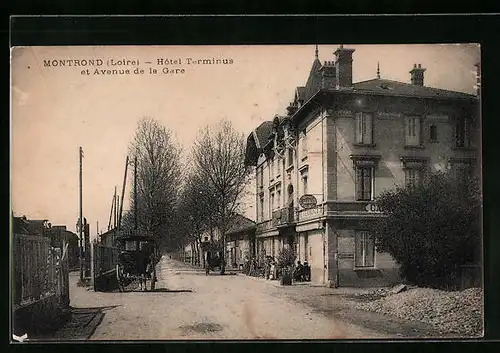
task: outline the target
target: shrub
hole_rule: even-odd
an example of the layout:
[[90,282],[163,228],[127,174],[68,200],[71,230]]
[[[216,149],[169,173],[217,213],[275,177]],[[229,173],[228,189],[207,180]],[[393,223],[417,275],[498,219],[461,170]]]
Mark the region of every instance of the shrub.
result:
[[294,250],[289,247],[286,247],[279,251],[277,260],[277,264],[278,268],[282,269],[285,268],[289,266],[293,266],[296,256]]
[[418,187],[408,188],[399,188],[383,193],[376,201],[387,217],[381,218],[375,223],[374,232],[377,250],[390,253],[401,266],[402,275],[409,281],[419,285],[440,288],[448,288],[456,285],[460,276],[460,266],[469,263],[477,263],[480,259],[480,225],[481,205],[479,188],[476,180],[470,183],[459,183],[447,175],[441,173],[432,175]]

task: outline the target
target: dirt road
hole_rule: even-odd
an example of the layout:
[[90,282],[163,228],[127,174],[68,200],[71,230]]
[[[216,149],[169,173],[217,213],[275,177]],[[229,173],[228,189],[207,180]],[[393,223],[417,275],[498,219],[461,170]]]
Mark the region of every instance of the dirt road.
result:
[[71,305],[75,307],[104,307],[105,313],[104,319],[92,336],[91,340],[141,340],[244,339],[314,339],[385,338],[382,334],[329,317],[312,310],[310,306],[290,300],[277,288],[267,283],[242,276],[213,274],[206,276],[203,270],[193,269],[175,261],[164,257],[158,265],[158,280],[156,292],[96,293],[80,287],[72,288]]

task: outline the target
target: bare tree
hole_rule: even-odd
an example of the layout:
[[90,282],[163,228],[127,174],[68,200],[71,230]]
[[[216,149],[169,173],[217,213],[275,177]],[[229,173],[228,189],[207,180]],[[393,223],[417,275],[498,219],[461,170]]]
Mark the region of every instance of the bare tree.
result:
[[217,221],[218,228],[222,237],[223,255],[223,260],[221,268],[221,274],[225,274],[226,254],[226,232],[231,218],[238,208],[249,176],[249,172],[245,165],[245,140],[244,135],[236,132],[229,121],[223,120],[215,126],[208,126],[201,131],[193,146],[193,160],[197,177],[213,194],[213,200],[212,211]]
[[169,227],[172,223],[174,218],[174,209],[178,198],[180,174],[180,154],[181,150],[168,129],[152,118],[144,118],[138,123],[134,138],[129,147],[132,164],[137,163],[134,169],[137,173],[133,180],[131,195],[134,226],[139,230],[151,232],[164,241],[169,241]]
[[201,236],[204,231],[209,231],[212,239],[216,220],[211,210],[214,208],[215,203],[214,194],[210,189],[210,185],[203,180],[193,167],[184,182],[180,199],[178,213],[179,224],[184,224],[179,227],[184,228],[186,240],[194,244],[193,248],[197,253],[197,264],[200,264],[202,260],[205,267],[204,256],[201,260],[200,258],[203,253]]

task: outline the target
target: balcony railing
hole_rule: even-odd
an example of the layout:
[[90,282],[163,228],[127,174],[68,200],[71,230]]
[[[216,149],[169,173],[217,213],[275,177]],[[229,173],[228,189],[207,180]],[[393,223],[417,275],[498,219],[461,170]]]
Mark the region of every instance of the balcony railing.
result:
[[296,221],[295,209],[292,207],[286,207],[281,209],[275,212],[277,212],[276,226],[282,226],[294,224]]

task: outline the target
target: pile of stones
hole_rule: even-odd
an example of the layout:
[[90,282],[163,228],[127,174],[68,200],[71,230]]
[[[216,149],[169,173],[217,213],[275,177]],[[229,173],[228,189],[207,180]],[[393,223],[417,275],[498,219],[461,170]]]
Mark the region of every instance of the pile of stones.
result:
[[386,292],[386,295],[379,299],[356,305],[356,309],[371,311],[383,314],[395,316],[404,319],[424,322],[430,324],[435,327],[438,332],[445,334],[455,334],[461,337],[478,337],[482,335],[483,329],[483,298],[482,289],[478,288],[472,288],[461,291],[449,292],[427,288],[408,288],[398,291],[394,289]]

